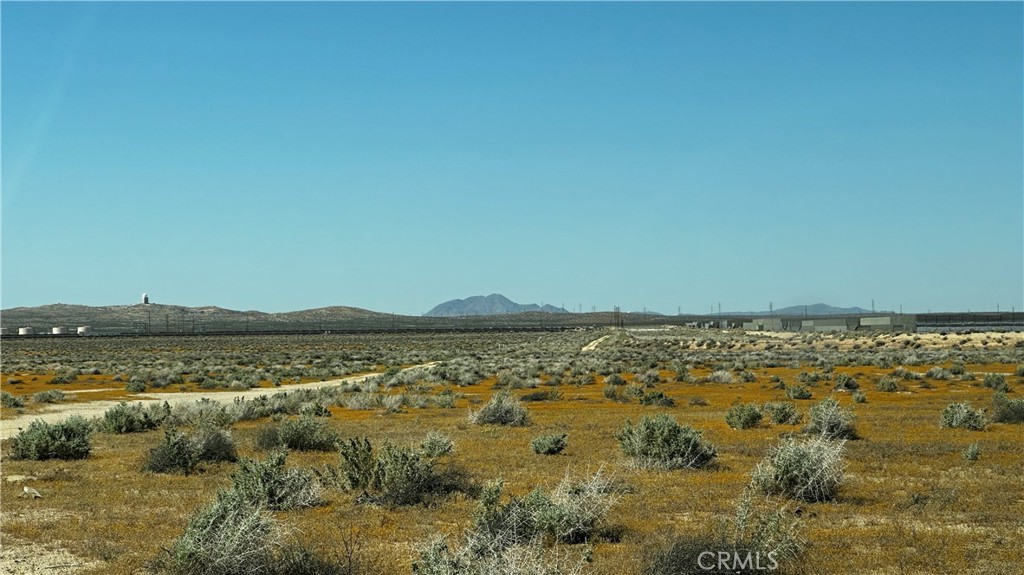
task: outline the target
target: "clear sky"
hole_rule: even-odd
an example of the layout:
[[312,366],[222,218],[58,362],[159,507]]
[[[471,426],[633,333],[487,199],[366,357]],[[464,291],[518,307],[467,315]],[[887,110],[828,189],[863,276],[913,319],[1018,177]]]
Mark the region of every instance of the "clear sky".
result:
[[2,308],[61,303],[96,305],[135,303],[144,291],[157,303],[282,311],[341,304],[418,315],[444,300],[499,292],[521,303],[662,311],[757,310],[812,303],[921,311],[1024,308],[1024,4],[1014,3],[558,3],[254,3],[2,3]]

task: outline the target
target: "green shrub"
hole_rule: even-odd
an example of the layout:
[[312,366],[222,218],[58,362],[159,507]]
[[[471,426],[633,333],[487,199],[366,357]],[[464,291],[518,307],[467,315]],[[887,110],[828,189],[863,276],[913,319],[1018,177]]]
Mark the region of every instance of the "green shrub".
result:
[[859,389],[859,385],[853,377],[846,374],[840,373],[836,375],[834,389],[851,391]]
[[619,386],[626,385],[626,380],[619,374],[615,373],[610,375],[605,378],[605,384],[610,385]]
[[58,403],[65,400],[66,397],[63,391],[54,389],[53,390],[49,390],[38,392],[33,395],[33,401],[37,403]]
[[698,468],[710,463],[717,455],[715,447],[703,439],[701,432],[680,424],[665,413],[652,417],[644,416],[635,427],[627,420],[626,426],[616,434],[622,450],[636,466],[667,469],[686,468]]
[[748,404],[738,404],[734,405],[726,412],[725,419],[726,423],[733,429],[747,429],[757,427],[764,415],[755,403]]
[[961,428],[978,431],[983,430],[986,426],[985,415],[979,410],[974,410],[968,402],[961,403],[951,403],[944,408],[940,415],[940,427]]
[[238,461],[237,448],[229,431],[212,425],[204,425],[195,430],[191,440],[199,460],[204,461],[217,462],[222,461],[233,462]]
[[963,458],[967,461],[977,461],[980,456],[981,451],[978,443],[975,442],[970,444],[962,453]]
[[97,424],[99,430],[108,433],[122,434],[140,432],[157,429],[170,413],[170,408],[168,403],[151,403],[145,406],[140,402],[132,405],[122,401],[119,405],[107,410]]
[[126,390],[133,393],[141,393],[145,392],[147,388],[146,384],[142,381],[129,381],[125,386]]
[[521,397],[521,401],[531,402],[536,401],[556,401],[562,399],[562,393],[557,389],[551,389],[551,390],[531,392],[526,394]]
[[182,473],[187,475],[193,472],[199,460],[197,451],[194,445],[185,434],[175,430],[166,430],[163,442],[156,447],[150,450],[145,467],[145,470],[157,473]]
[[767,414],[773,423],[787,425],[796,424],[800,422],[801,418],[794,403],[782,401],[783,402],[771,402],[765,403],[762,407],[762,411]]
[[854,417],[851,411],[842,408],[834,398],[829,397],[822,400],[811,407],[809,415],[809,423],[805,430],[808,433],[818,435],[826,439],[856,439],[857,435],[853,423]]
[[786,397],[792,399],[809,399],[812,397],[812,393],[805,385],[794,385],[786,388]]
[[487,404],[477,411],[470,411],[469,420],[473,423],[479,425],[493,425],[526,426],[530,424],[528,411],[519,400],[509,394],[505,389],[495,394]]
[[276,426],[272,425],[264,427],[257,433],[256,444],[259,449],[268,450],[284,448],[302,451],[333,451],[340,440],[340,435],[330,427],[328,423],[322,419],[311,415],[303,415],[297,418],[284,421]]
[[37,420],[32,421],[27,429],[21,430],[10,442],[10,458],[15,459],[45,460],[50,459],[73,460],[87,458],[91,451],[90,438],[92,431],[90,423],[80,416],[73,416],[63,421],[52,424]]
[[1024,423],[1024,398],[1018,399],[1009,399],[1005,393],[998,392],[993,395],[993,414],[992,418],[994,422],[1003,423]]
[[948,380],[952,378],[953,374],[952,372],[943,368],[939,366],[934,366],[925,373],[925,377],[937,380]]
[[867,399],[866,395],[860,390],[853,391],[852,397],[855,403],[866,403]]
[[567,434],[553,434],[540,436],[532,440],[531,445],[532,450],[537,454],[552,455],[560,453],[564,450],[567,445]]
[[1015,370],[1014,375],[1018,377],[1024,377],[1024,364],[1021,364],[1017,366]]
[[6,391],[2,391],[0,394],[0,407],[11,409],[15,409],[24,407],[24,402],[21,398],[11,394]]
[[431,496],[450,492],[461,488],[457,472],[450,475],[439,473],[435,468],[435,459],[418,450],[396,446],[385,442],[379,452],[375,452],[368,438],[351,438],[339,446],[340,470],[346,489],[363,491],[360,502],[391,506],[412,505],[424,502]]
[[790,440],[771,449],[768,455],[757,466],[752,473],[751,487],[761,493],[768,495],[782,495],[796,499],[810,502],[829,501],[834,500],[845,478],[843,457],[844,441],[831,441],[823,437],[819,437],[809,440],[799,441]]
[[732,373],[726,370],[716,370],[706,377],[706,381],[716,383],[722,383],[724,384],[733,383],[734,379]]
[[241,459],[238,471],[232,475],[233,489],[256,506],[264,506],[273,510],[287,510],[321,505],[322,487],[311,471],[285,467],[286,451],[273,452],[264,460]]
[[[711,529],[694,534],[676,535],[665,537],[665,542],[643,552],[640,562],[643,575],[702,575],[707,574],[760,575],[766,572],[800,572],[800,562],[807,544],[800,534],[801,524],[786,507],[770,508],[769,499],[754,504],[749,493],[745,493],[733,517],[720,519],[717,525]],[[729,558],[720,570],[718,560],[720,556]]]
[[675,405],[675,401],[671,398],[667,396],[662,392],[658,391],[653,391],[644,394],[640,399],[640,404],[647,406],[655,406],[670,407]]
[[450,454],[454,448],[454,443],[450,437],[436,431],[429,432],[420,445],[420,450],[426,457],[435,458]]
[[983,383],[984,387],[987,387],[999,392],[1007,392],[1009,389],[1005,376],[1001,374],[989,373],[984,376]]
[[900,380],[899,378],[891,375],[886,375],[879,379],[879,380],[876,384],[876,389],[885,392],[895,392],[901,390]]
[[262,513],[260,507],[244,495],[234,490],[220,491],[215,501],[197,512],[192,516],[183,534],[156,561],[154,567],[157,572],[173,575],[243,575],[251,573],[271,574],[275,572],[274,552],[280,547],[280,532],[271,517]]

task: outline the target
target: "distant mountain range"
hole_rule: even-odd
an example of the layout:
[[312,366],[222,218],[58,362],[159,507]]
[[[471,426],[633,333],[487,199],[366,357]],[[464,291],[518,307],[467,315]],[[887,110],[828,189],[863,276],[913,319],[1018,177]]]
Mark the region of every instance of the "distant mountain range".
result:
[[750,315],[765,316],[771,315],[782,316],[799,316],[806,315],[810,316],[833,315],[850,315],[869,314],[874,312],[858,307],[853,307],[847,308],[835,307],[822,303],[815,304],[791,306],[770,311],[750,312],[727,312],[722,315],[742,315],[746,316]]
[[500,294],[492,294],[487,296],[474,296],[464,299],[455,299],[439,304],[423,315],[427,317],[454,317],[500,315],[508,315],[529,312],[568,313],[565,309],[550,305],[524,304],[517,303]]

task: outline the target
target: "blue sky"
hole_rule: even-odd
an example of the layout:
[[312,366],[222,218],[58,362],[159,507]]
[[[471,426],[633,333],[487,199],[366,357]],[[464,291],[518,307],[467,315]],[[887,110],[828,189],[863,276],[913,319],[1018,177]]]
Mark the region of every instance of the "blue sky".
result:
[[417,315],[447,299],[499,292],[518,302],[665,312],[762,309],[817,302],[908,311],[1024,308],[1024,11],[1021,3],[643,3],[392,4],[388,3],[2,3],[2,308],[63,302],[98,306],[135,302],[144,291],[157,303],[284,311],[340,304]]

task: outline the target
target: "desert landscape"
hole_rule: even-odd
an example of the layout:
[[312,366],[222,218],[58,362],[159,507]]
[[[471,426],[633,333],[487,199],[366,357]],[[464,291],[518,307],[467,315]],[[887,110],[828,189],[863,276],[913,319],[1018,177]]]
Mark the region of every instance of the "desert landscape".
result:
[[[596,329],[542,333],[280,335],[197,337],[4,339],[3,349],[2,571],[9,573],[302,573],[748,573],[974,573],[1013,572],[1023,563],[1024,449],[1020,441],[1024,410],[1024,333],[912,334],[872,333],[812,334],[666,328]],[[43,449],[32,420],[60,425],[79,415],[86,453]],[[787,448],[813,469],[788,469]]]

